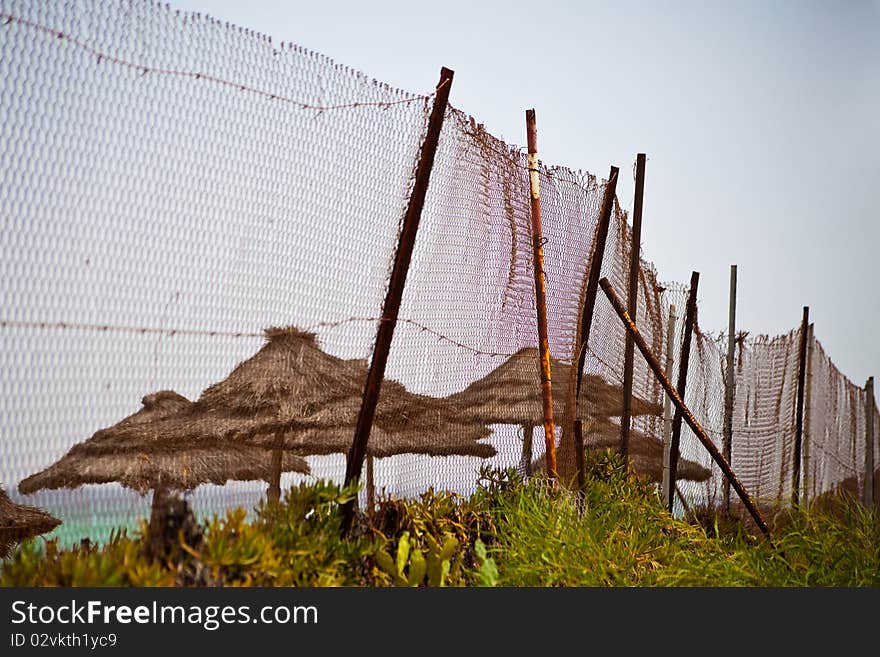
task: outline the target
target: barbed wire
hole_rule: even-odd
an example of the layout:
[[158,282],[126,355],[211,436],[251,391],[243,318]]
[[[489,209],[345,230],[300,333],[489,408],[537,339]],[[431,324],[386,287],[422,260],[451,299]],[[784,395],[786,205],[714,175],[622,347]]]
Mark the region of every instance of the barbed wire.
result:
[[102,51],[68,34],[41,24],[10,14],[0,13],[0,20],[5,27],[14,22],[31,29],[45,33],[69,43],[95,56],[99,63],[105,61],[139,71],[142,75],[153,74],[204,80],[235,89],[293,105],[301,109],[317,111],[320,115],[324,111],[365,107],[379,107],[387,110],[391,106],[425,101],[433,97],[447,81],[440,84],[434,92],[393,101],[361,101],[332,105],[315,105],[246,85],[203,73],[154,67],[129,61]]
[[80,330],[85,331],[164,335],[170,337],[177,335],[187,335],[207,337],[254,338],[265,338],[264,333],[226,331],[216,330],[181,329],[175,328],[169,329],[165,328],[127,325],[96,324],[58,321],[54,322],[26,321],[16,320],[0,320],[0,328],[13,328],[47,330]]
[[[105,333],[112,332],[171,337],[182,335],[189,336],[264,339],[265,332],[234,331],[155,327],[143,326],[103,324],[58,321],[54,322],[0,319],[0,329],[65,330],[91,331]],[[414,320],[399,317],[395,323],[410,325],[443,341],[479,356],[496,357],[512,357],[516,352],[507,351],[484,351],[449,337]],[[386,318],[378,317],[351,317],[340,320],[315,322],[302,328],[306,331],[314,332],[322,328],[334,329],[354,322],[374,322],[391,321]],[[596,361],[609,368],[614,367],[588,346],[587,351]]]

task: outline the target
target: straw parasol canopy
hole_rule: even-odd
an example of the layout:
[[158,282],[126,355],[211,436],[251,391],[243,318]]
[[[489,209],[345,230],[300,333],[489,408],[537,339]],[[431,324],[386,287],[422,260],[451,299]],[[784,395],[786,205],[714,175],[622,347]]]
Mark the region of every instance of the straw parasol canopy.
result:
[[[291,326],[265,330],[266,341],[256,354],[238,364],[226,378],[206,388],[197,400],[164,416],[156,417],[145,426],[133,424],[117,428],[116,439],[124,443],[162,440],[184,445],[197,439],[200,444],[233,444],[272,449],[273,459],[270,469],[268,498],[273,502],[280,497],[279,466],[283,451],[293,449],[300,455],[346,452],[351,448],[369,367],[365,359],[341,359],[323,351],[317,343],[316,335]],[[469,455],[487,457],[495,454],[494,447],[477,442],[492,433],[484,424],[461,420],[456,407],[443,399],[412,393],[398,382],[386,379],[383,383],[368,446],[368,454],[387,456],[393,454]]]
[[[232,480],[268,480],[270,456],[267,449],[204,436],[192,435],[183,440],[155,432],[155,425],[172,419],[190,409],[192,402],[173,391],[165,390],[147,395],[142,399],[143,408],[112,426],[98,431],[90,438],[74,446],[57,462],[20,482],[18,488],[21,493],[29,494],[42,489],[75,488],[81,485],[117,482],[143,494],[150,490],[190,490],[204,483],[222,485]],[[308,473],[310,468],[304,459],[291,453],[284,456],[284,471]]]
[[11,553],[13,548],[19,543],[30,538],[49,532],[59,525],[62,521],[42,510],[35,507],[19,504],[12,501],[4,489],[0,486],[0,559],[6,559]]
[[[193,438],[217,441],[231,440],[266,446],[274,445],[278,434],[290,436],[300,430],[351,427],[352,433],[357,420],[368,371],[367,361],[363,359],[342,359],[325,352],[318,346],[315,334],[289,327],[266,329],[266,342],[256,354],[237,365],[225,379],[206,388],[197,400],[178,412],[149,423],[148,433],[185,442]],[[473,442],[489,436],[490,432],[482,423],[461,419],[458,407],[443,399],[412,393],[398,382],[387,379],[383,382],[373,425],[391,432],[411,430],[433,431],[446,429],[458,431],[460,441]],[[131,432],[127,427],[118,437],[128,440]],[[145,439],[137,427],[138,439]]]
[[[633,467],[638,473],[649,476],[652,481],[659,483],[662,479],[663,443],[658,438],[631,429],[628,454],[632,461]],[[595,418],[584,424],[584,441],[586,449],[618,448],[620,441],[620,426],[603,418]],[[711,471],[698,463],[684,458],[679,458],[676,479],[699,482],[708,480],[711,476]],[[542,455],[532,463],[533,469],[537,467],[544,468],[544,459]]]
[[[540,425],[543,421],[543,411],[538,348],[525,348],[518,351],[496,368],[458,393],[451,394],[447,400],[459,407],[462,416],[475,421],[499,424]],[[623,387],[612,386],[599,376],[588,374],[583,377],[578,407],[580,417],[599,416],[617,416],[623,413]],[[551,357],[551,376],[554,417],[562,419],[571,366]],[[634,396],[632,400],[632,415],[662,415],[663,406]]]

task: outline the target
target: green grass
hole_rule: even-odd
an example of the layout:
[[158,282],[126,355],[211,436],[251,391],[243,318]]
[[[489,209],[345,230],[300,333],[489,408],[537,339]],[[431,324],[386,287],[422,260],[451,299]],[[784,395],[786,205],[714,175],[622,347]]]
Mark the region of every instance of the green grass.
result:
[[483,471],[477,492],[468,499],[431,490],[416,500],[381,499],[374,514],[360,516],[351,537],[342,539],[339,506],[355,493],[330,483],[304,484],[289,491],[280,506],[259,505],[250,521],[242,509],[211,518],[155,559],[147,556],[144,524],[135,532],[119,531],[103,546],[59,548],[56,542],[39,539],[25,543],[0,568],[0,586],[127,586],[485,586],[542,587],[880,587],[880,518],[850,497],[838,497],[822,507],[776,512],[772,518],[772,542],[755,533],[747,521],[719,516],[709,509],[697,509],[690,520],[675,518],[663,508],[653,484],[629,472],[621,458],[609,451],[590,455],[584,496],[550,486],[542,476],[520,481],[513,471]]

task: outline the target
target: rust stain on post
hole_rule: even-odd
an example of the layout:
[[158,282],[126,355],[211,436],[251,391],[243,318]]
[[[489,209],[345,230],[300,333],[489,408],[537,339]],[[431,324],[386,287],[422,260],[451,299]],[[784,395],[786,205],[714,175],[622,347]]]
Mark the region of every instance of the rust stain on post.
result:
[[681,415],[728,479],[761,531],[769,537],[769,528],[748,493],[718,449],[685,404],[666,376],[659,362],[641,335],[607,278],[602,278],[600,284],[607,297],[651,369]]
[[557,478],[555,435],[552,401],[551,369],[547,322],[546,293],[546,282],[544,268],[543,245],[537,149],[537,135],[535,109],[528,109],[526,113],[526,121],[528,152],[528,161],[533,248],[533,255],[540,361],[543,413],[543,421],[545,433],[546,464],[548,477],[554,482]]

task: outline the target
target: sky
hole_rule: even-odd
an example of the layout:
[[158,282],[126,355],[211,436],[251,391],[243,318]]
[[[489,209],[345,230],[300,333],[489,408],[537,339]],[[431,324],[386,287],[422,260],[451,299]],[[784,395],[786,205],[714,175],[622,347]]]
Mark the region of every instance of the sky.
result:
[[392,85],[416,93],[431,93],[443,65],[456,71],[449,101],[510,143],[525,144],[525,109],[537,110],[539,157],[546,163],[587,170],[605,179],[611,164],[620,168],[619,201],[631,211],[636,153],[647,155],[642,237],[643,257],[655,263],[661,280],[686,282],[698,270],[700,326],[713,332],[727,329],[730,264],[738,265],[737,330],[774,335],[796,328],[807,305],[816,335],[840,370],[858,385],[880,374],[880,340],[875,339],[880,319],[875,251],[880,241],[880,204],[876,191],[880,169],[880,1],[819,2],[777,0],[773,2],[477,2],[284,2],[277,0],[171,0],[171,8],[206,14],[313,50]]

